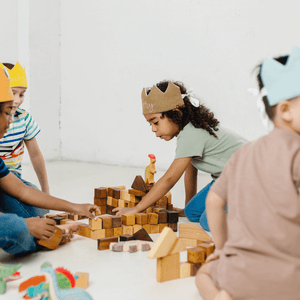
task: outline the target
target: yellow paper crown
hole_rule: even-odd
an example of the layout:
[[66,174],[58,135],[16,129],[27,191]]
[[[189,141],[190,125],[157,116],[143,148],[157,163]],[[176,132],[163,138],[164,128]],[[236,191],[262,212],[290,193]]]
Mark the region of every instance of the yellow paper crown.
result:
[[[26,87],[27,89],[27,81],[26,77],[25,68],[21,66],[19,62],[17,62],[14,67],[10,70],[7,68],[8,73],[10,78],[10,83],[11,87]],[[0,67],[3,69],[6,67],[1,63],[0,62]]]
[[8,74],[4,73],[7,71],[6,68],[2,70],[0,68],[0,102],[12,101],[14,99],[13,94],[10,87],[10,81],[8,75]]

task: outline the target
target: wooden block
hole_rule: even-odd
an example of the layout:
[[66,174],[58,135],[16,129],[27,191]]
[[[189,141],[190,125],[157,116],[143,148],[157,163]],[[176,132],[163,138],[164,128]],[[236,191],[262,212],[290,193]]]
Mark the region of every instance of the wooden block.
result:
[[180,239],[177,239],[177,240],[171,249],[168,254],[169,255],[181,252],[186,250],[186,246],[184,245]]
[[123,242],[119,242],[117,243],[111,243],[110,246],[110,250],[116,252],[123,252],[124,247],[125,243]]
[[196,246],[203,249],[204,249],[205,253],[205,258],[207,257],[214,252],[214,248],[215,248],[213,243],[211,244],[204,243],[200,243]]
[[177,224],[179,223],[168,223],[168,227],[169,227],[175,232],[177,232]]
[[146,194],[145,192],[134,189],[128,189],[128,193],[132,195],[138,196],[142,196],[141,197],[146,195]]
[[38,240],[37,242],[38,244],[43,246],[49,249],[55,250],[57,248],[61,241],[63,236],[63,232],[62,229],[56,226],[56,230],[53,236],[48,240],[47,241],[43,240]]
[[127,190],[121,190],[120,193],[120,199],[121,199],[125,200],[130,201],[130,195]]
[[166,195],[165,195],[167,198],[167,203],[170,204],[171,204],[172,201],[171,200],[172,198],[170,190],[169,193],[168,191]]
[[136,240],[140,240],[153,242],[153,241],[145,229],[146,228],[143,228],[138,231],[134,233],[134,236]]
[[47,213],[46,218],[52,219],[52,218],[57,216],[57,214],[48,214]]
[[129,248],[129,253],[133,253],[138,251],[137,245],[130,245]]
[[87,224],[80,224],[78,228],[77,234],[82,236],[89,237],[88,234],[89,236],[89,230],[88,232],[89,225]]
[[164,196],[164,197],[160,199],[157,201],[156,202],[157,207],[159,205],[167,205],[167,197]]
[[167,213],[168,223],[176,223],[178,222],[178,218],[179,218],[178,212],[166,210]]
[[168,223],[160,223],[158,224],[159,228],[159,233],[161,233],[165,227],[168,227]]
[[89,219],[89,226],[92,230],[103,229],[102,226],[102,219],[100,218],[95,219],[97,220],[93,219]]
[[124,234],[119,237],[120,241],[126,241],[135,240],[135,237],[132,235],[126,234]]
[[152,213],[153,211],[153,206],[148,207],[145,211],[147,213]]
[[108,229],[104,229],[105,233],[105,236],[103,237],[113,237],[114,235],[114,228],[110,228]]
[[136,224],[134,225],[133,226],[133,234],[134,234],[140,230],[142,229],[142,225]]
[[119,237],[119,236],[123,235],[123,227],[117,227],[112,229],[114,229],[114,235],[115,237]]
[[158,223],[158,214],[154,213],[149,213],[148,216],[148,223],[151,225],[157,225]]
[[135,215],[133,214],[123,214],[122,217],[122,224],[125,225],[129,226],[130,225],[134,225],[135,223]]
[[154,213],[164,210],[163,208],[159,207],[154,207],[152,212]]
[[127,207],[131,208],[135,207],[136,204],[132,202],[129,202],[129,206]]
[[77,233],[77,234],[83,236],[96,240],[105,237],[105,231],[104,229],[96,230],[92,230],[90,229],[88,224],[82,224],[81,226],[80,224]]
[[199,263],[195,264],[192,264],[192,272],[191,276],[196,276],[197,273],[202,264],[203,263]]
[[[178,253],[170,255],[163,257],[157,258],[157,281],[160,282],[164,282],[166,281],[180,278],[180,255],[181,254]],[[152,248],[151,252],[154,249]]]
[[147,224],[148,224],[148,214],[142,213],[138,213],[136,214],[135,215],[135,220],[136,224],[142,225]]
[[125,200],[119,199],[118,202],[118,207],[125,208]]
[[86,289],[89,287],[89,273],[81,272],[76,272],[75,275],[75,288],[79,288]]
[[111,211],[115,208],[114,207],[110,205],[106,205],[106,214],[113,215],[117,214],[113,212]]
[[172,249],[174,245],[178,239],[175,233],[168,227],[164,228],[164,229],[155,243],[148,256],[148,258],[158,258],[162,257],[167,256]]
[[112,220],[112,228],[121,227],[122,225],[122,218],[118,216],[111,216]]
[[110,215],[104,214],[106,215],[102,215],[98,216],[102,219],[102,227],[103,229],[107,229],[112,228],[112,216]]
[[95,189],[94,197],[96,198],[100,198],[98,199],[102,198],[106,198],[107,196],[107,192],[106,188],[95,188]]
[[173,204],[167,204],[167,210],[172,211],[173,211]]
[[201,241],[196,239],[195,239],[179,238],[185,246],[196,247],[197,247],[198,244],[202,242]]
[[98,206],[98,207],[100,211],[101,216],[102,214],[106,214],[107,212],[106,208],[108,207],[105,205],[103,206]]
[[65,218],[56,216],[54,217],[50,218],[56,222],[56,225],[60,225],[61,220],[65,220]]
[[181,223],[180,225],[179,223],[179,238],[186,238],[195,239],[203,241],[205,239],[211,239],[211,237],[204,231],[200,225],[188,224]]
[[78,215],[77,215],[70,213],[69,216],[70,221],[71,220],[78,221]]
[[121,189],[117,188],[114,188],[113,191],[113,198],[118,199],[120,199],[120,195]]
[[[165,210],[161,209],[161,211],[157,211],[155,212],[158,216],[158,223],[168,223],[168,221],[167,212]],[[154,213],[154,208],[153,211]]]
[[113,198],[113,188],[112,187],[108,187],[107,190],[107,197],[109,197]]
[[118,242],[118,237],[108,237],[106,238],[98,239],[98,250],[108,250],[109,248],[110,243],[113,242]]
[[138,203],[139,202],[136,197],[135,195],[130,195],[130,201],[129,199],[130,203]]
[[149,224],[144,224],[146,225],[142,225],[142,226],[146,231],[148,234],[151,234],[151,225]]
[[198,247],[195,247],[187,249],[187,256],[188,262],[193,263],[203,263],[205,260],[205,250],[201,248]]
[[107,205],[113,206],[112,205],[112,200],[113,198],[111,196],[107,196]]
[[126,234],[133,235],[134,231],[134,229],[132,225],[128,226],[126,225],[122,225],[123,230],[123,234]]
[[107,199],[105,198],[102,199],[98,198],[94,198],[94,204],[98,206],[103,206],[107,204]]
[[117,207],[118,207],[118,199],[112,198],[112,205],[110,206]]
[[192,263],[188,262],[183,262],[181,263],[180,264],[180,278],[186,278],[192,276]]
[[150,224],[150,229],[151,227],[150,231],[151,229],[151,234],[159,233],[159,225],[157,224],[158,225],[154,225]]
[[141,177],[143,176],[136,176],[132,185],[131,188],[136,190],[143,191],[145,193],[149,192],[148,191],[148,189],[143,178]]
[[59,217],[63,217],[65,219],[69,219],[69,213],[63,213],[56,215]]

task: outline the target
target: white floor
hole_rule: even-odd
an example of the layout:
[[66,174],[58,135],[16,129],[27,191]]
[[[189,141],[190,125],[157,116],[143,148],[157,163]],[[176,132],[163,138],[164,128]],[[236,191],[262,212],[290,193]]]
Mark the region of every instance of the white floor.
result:
[[[39,252],[22,257],[16,257],[7,254],[0,248],[0,263],[22,263],[21,273],[22,278],[16,281],[7,283],[7,293],[0,296],[1,299],[22,299],[24,293],[18,293],[18,287],[20,283],[33,276],[40,275],[40,266],[47,261],[51,263],[53,267],[64,267],[72,273],[79,272],[88,272],[90,276],[90,285],[87,290],[94,300],[107,299],[141,299],[146,300],[175,299],[202,299],[195,286],[195,277],[180,279],[162,283],[156,282],[156,260],[147,259],[147,252],[127,253],[116,253],[109,250],[97,251],[97,242],[87,238],[76,236],[72,242],[53,251]],[[47,164],[47,168],[51,192],[55,196],[78,203],[85,202],[93,203],[94,187],[124,185],[129,189],[135,177],[144,174],[144,168],[132,168],[75,162],[53,162]],[[172,201],[175,207],[183,207],[184,201],[184,191],[183,178],[172,189]],[[31,165],[24,165],[23,177],[27,180],[38,185],[37,179]],[[198,179],[198,187],[201,188],[211,180],[209,175],[199,174]],[[162,176],[164,172],[158,171],[155,177],[156,182]],[[186,261],[186,251],[181,253],[181,261]],[[151,234],[154,241],[158,238],[160,234]],[[188,222],[186,218],[180,218],[180,222]]]

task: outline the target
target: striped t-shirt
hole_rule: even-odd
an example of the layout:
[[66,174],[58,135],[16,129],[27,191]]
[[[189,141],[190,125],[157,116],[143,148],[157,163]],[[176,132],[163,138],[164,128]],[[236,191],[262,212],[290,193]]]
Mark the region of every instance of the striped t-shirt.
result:
[[24,140],[31,140],[41,131],[38,125],[31,115],[23,109],[18,108],[15,113],[13,118],[13,122],[7,132],[1,140],[0,138],[0,158],[2,158],[9,170],[17,172],[21,174],[22,168],[21,163],[23,158],[24,152]]

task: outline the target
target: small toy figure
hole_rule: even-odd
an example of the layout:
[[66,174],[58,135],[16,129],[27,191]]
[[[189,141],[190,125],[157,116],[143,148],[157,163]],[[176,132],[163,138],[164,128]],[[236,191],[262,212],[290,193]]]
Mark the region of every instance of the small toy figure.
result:
[[155,166],[156,158],[153,154],[149,154],[148,156],[150,159],[150,163],[145,169],[145,181],[146,185],[150,185],[155,183],[154,179],[154,175],[156,172]]

